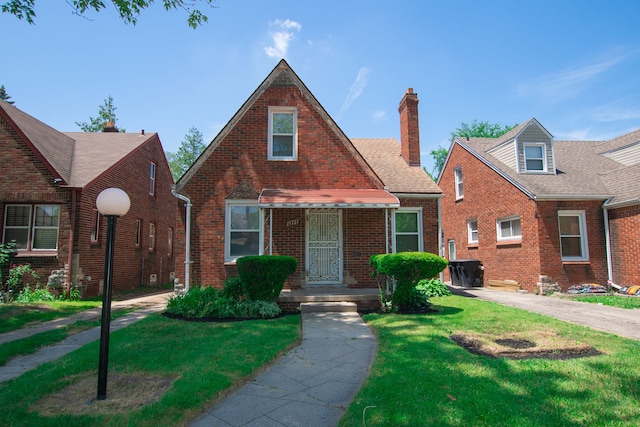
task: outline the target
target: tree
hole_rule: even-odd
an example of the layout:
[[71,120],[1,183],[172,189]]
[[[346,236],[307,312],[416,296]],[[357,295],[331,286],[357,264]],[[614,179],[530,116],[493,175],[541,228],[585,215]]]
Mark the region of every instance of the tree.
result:
[[206,147],[203,141],[203,134],[195,127],[191,127],[182,141],[177,153],[173,153],[167,152],[167,158],[172,175],[176,182],[191,166],[204,150]]
[[451,132],[451,137],[452,141],[456,136],[465,137],[494,138],[498,137],[518,126],[518,123],[511,126],[507,125],[503,126],[497,123],[493,124],[486,121],[481,121],[475,120],[470,125],[463,121],[460,126],[453,132]]
[[[107,99],[104,100],[104,105],[99,106],[98,116],[95,118],[89,116],[89,122],[75,122],[83,132],[103,132],[109,123],[115,128],[117,119],[115,113],[116,108],[113,104],[113,98],[109,95]],[[123,128],[120,132],[126,132]]]
[[[202,13],[200,9],[194,7],[197,3],[203,3],[213,8],[213,2],[216,0],[161,0],[165,10],[177,9],[181,9],[188,13],[187,24],[194,29],[208,21],[208,17]],[[141,12],[153,4],[155,0],[110,0],[120,17],[125,23],[135,25]],[[25,20],[30,24],[34,24],[36,15],[35,10],[35,0],[10,0],[0,5],[0,10],[4,13],[8,13]],[[83,16],[88,11],[100,12],[101,9],[106,9],[107,5],[104,0],[65,0],[75,15]]]
[[14,103],[14,101],[10,101],[10,100],[12,97],[7,94],[6,91],[5,87],[4,85],[0,85],[0,100],[2,100],[8,103],[13,105]]
[[434,158],[434,166],[431,172],[427,171],[425,167],[425,172],[435,181],[436,181],[443,167],[448,154],[448,150],[442,146],[438,146],[438,148],[430,151],[430,155]]

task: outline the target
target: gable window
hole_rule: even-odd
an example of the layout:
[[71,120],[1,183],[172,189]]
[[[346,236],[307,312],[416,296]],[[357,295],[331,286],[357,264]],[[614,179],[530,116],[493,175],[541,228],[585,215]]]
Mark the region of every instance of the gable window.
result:
[[448,244],[449,260],[456,260],[456,246],[455,241],[454,239],[450,239],[449,241],[448,239]]
[[464,194],[463,189],[463,183],[462,168],[458,167],[454,169],[455,188],[456,198],[457,199],[462,199]]
[[561,254],[563,261],[584,261],[588,260],[588,253],[587,236],[585,218],[585,211],[558,211],[559,227]]
[[135,247],[139,248],[141,245],[141,234],[142,222],[139,218],[137,221],[136,219],[135,240]]
[[94,212],[94,220],[92,226],[90,239],[91,243],[95,243],[99,242],[100,234],[101,215],[97,208]]
[[297,160],[298,151],[297,146],[297,112],[295,107],[269,107],[269,127],[268,160]]
[[7,243],[15,239],[17,250],[57,250],[60,209],[59,205],[7,205],[5,209],[3,242]]
[[149,190],[149,194],[154,196],[155,192],[156,170],[156,166],[155,163],[151,162],[150,164],[149,175],[149,186],[150,184]]
[[149,223],[149,251],[151,252],[155,250],[155,235],[156,231],[155,224],[153,223]]
[[473,219],[475,220],[468,220],[467,222],[468,236],[468,243],[471,244],[477,244],[478,242],[478,224],[477,220]]
[[249,255],[258,255],[262,252],[261,248],[261,244],[263,232],[262,223],[262,214],[255,200],[229,200],[226,205],[225,226],[225,261],[234,261],[238,258]]
[[497,240],[504,240],[521,239],[521,224],[519,216],[514,216],[512,217],[503,218],[497,220]]
[[541,172],[545,172],[547,169],[546,155],[545,144],[541,143],[525,143],[524,146],[524,157],[525,169],[526,171]]
[[403,252],[422,251],[422,233],[421,210],[416,210],[400,209],[394,213],[394,252]]

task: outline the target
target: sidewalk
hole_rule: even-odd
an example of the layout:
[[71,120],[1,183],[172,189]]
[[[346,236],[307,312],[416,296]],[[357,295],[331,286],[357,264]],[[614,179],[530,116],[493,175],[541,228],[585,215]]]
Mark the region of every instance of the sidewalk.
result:
[[454,286],[449,285],[452,292],[457,295],[477,298],[546,315],[571,323],[586,326],[598,330],[615,334],[624,337],[640,340],[640,309],[625,309],[591,303],[575,301],[568,299],[551,296],[542,296],[526,293],[505,291],[479,287],[474,288]]
[[[0,367],[0,382],[8,381],[40,365],[57,359],[69,352],[98,339],[100,335],[100,327],[96,327],[70,336],[59,343],[45,347],[33,354],[11,358],[6,365]],[[140,308],[124,316],[114,320],[110,324],[110,332],[118,330],[146,317],[148,314],[164,310],[171,292],[163,292],[133,299],[115,302],[112,303],[112,308],[136,307]],[[39,324],[35,326],[0,334],[0,344],[28,337],[46,331],[61,328],[80,320],[89,320],[101,317],[102,308],[94,308],[66,317]]]
[[269,369],[211,408],[193,423],[190,427],[273,426],[336,426],[345,411],[366,379],[377,350],[376,338],[357,312],[303,312],[301,316],[303,339],[301,344],[276,361]]

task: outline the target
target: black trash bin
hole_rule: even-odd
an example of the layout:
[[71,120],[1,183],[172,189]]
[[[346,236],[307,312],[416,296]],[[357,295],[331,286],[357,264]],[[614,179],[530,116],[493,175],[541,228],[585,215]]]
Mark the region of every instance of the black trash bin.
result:
[[471,259],[466,260],[455,260],[449,261],[449,269],[452,285],[456,286],[471,287],[483,287],[483,268],[481,260]]

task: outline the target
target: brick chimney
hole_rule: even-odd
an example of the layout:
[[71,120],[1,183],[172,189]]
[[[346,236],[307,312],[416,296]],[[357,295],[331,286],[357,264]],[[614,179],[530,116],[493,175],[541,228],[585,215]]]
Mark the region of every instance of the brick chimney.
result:
[[103,132],[119,132],[118,128],[116,127],[114,122],[112,121],[108,121],[102,131]]
[[405,161],[411,166],[420,166],[420,143],[419,132],[418,109],[418,99],[417,94],[413,92],[413,88],[408,88],[401,101],[398,110],[400,114],[401,148],[401,154]]

